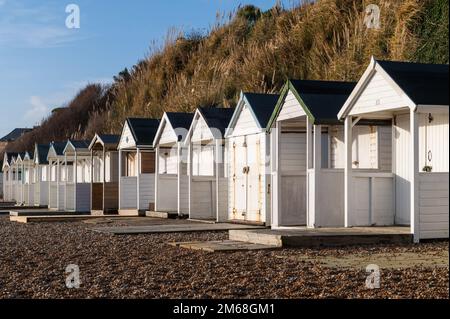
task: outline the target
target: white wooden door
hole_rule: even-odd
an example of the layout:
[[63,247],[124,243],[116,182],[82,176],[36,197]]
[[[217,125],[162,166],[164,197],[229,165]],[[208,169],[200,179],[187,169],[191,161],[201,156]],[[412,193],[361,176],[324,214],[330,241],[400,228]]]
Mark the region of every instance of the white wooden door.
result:
[[231,142],[231,146],[232,150],[231,152],[232,172],[233,188],[232,186],[233,196],[233,206],[229,218],[233,220],[245,220],[247,201],[247,176],[245,172],[245,169],[247,165],[247,153],[245,137],[235,137]]
[[261,185],[263,180],[260,169],[261,165],[261,158],[260,135],[251,135],[247,137],[247,166],[246,170],[247,180],[247,209],[245,217],[245,220],[250,221],[257,222],[261,222],[261,216],[262,198],[261,199],[262,186]]

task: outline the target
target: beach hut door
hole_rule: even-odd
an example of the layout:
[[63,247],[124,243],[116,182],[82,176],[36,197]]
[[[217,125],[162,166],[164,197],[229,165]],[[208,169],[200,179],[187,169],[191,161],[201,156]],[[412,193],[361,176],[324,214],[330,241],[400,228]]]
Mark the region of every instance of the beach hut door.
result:
[[246,173],[247,161],[247,148],[246,141],[245,137],[236,137],[233,142],[232,146],[233,152],[233,181],[234,201],[234,205],[232,214],[231,219],[238,220],[245,220],[247,212],[247,177]]

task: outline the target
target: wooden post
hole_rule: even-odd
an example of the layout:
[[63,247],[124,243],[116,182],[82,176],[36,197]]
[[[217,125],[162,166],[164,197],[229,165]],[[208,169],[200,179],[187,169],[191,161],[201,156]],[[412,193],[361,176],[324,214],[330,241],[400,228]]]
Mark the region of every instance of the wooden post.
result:
[[316,227],[316,221],[320,213],[319,204],[320,178],[320,173],[322,161],[322,148],[321,144],[322,140],[322,125],[314,125],[313,141],[314,145],[313,152],[314,153],[313,160],[313,172],[310,177],[314,179],[313,182],[313,190],[309,190],[313,193],[311,195],[310,200],[312,200],[313,207],[308,226],[312,228]]
[[410,144],[411,167],[410,178],[410,198],[411,220],[411,232],[414,237],[414,242],[418,243],[420,240],[419,208],[419,202],[418,204],[419,196],[419,117],[415,110],[411,108],[410,115],[410,138],[411,136]]
[[61,209],[59,205],[60,201],[59,202],[60,191],[59,193],[60,183],[60,160],[61,159],[57,158],[56,163],[56,183],[57,181],[56,194],[57,202],[56,206],[59,211]]
[[[74,182],[74,210],[77,211],[77,201],[78,203],[77,196],[77,187],[78,181],[77,177],[78,171],[78,158],[77,153],[75,150],[74,163],[74,174],[73,178]],[[83,168],[82,170],[82,178],[81,182],[83,182],[84,175]],[[67,196],[66,197],[67,199]]]
[[215,178],[215,197],[213,202],[215,202],[215,207],[216,219],[217,223],[222,221],[222,217],[220,215],[221,211],[220,200],[220,189],[221,185],[220,180],[222,176],[223,166],[223,141],[221,138],[215,140],[215,160],[214,158],[215,164],[214,174]]
[[344,181],[344,189],[345,193],[344,202],[344,226],[349,228],[350,224],[350,215],[352,212],[352,208],[351,204],[352,196],[352,144],[353,140],[352,135],[352,129],[353,125],[351,116],[347,116],[345,119],[344,129],[345,131],[344,137],[345,153]]
[[155,194],[154,199],[155,203],[154,205],[154,209],[156,212],[159,211],[158,193],[159,179],[159,154],[160,150],[158,145],[155,150]]
[[271,195],[272,201],[272,214],[271,223],[272,227],[277,227],[281,226],[282,214],[281,206],[282,202],[282,198],[280,197],[281,183],[282,176],[281,173],[282,168],[281,167],[280,154],[281,142],[282,126],[281,122],[276,122],[275,126],[272,131],[272,143],[271,147],[273,154],[271,163],[273,174]]
[[182,215],[181,208],[181,202],[180,198],[181,194],[181,183],[182,165],[181,160],[182,162],[181,155],[182,148],[181,147],[181,142],[177,142],[177,207],[178,215],[180,216]]
[[119,173],[118,190],[118,207],[120,211],[121,207],[121,197],[122,193],[121,188],[122,174],[123,174],[122,170],[123,166],[122,159],[122,150],[119,149],[119,160],[118,158],[119,164]]
[[193,176],[192,167],[192,158],[193,154],[192,145],[192,140],[189,141],[188,152],[188,161],[187,165],[188,185],[188,194],[189,192],[188,201],[188,208],[189,218],[191,218],[192,208],[191,210],[192,198],[192,174]]
[[138,212],[140,208],[140,183],[141,165],[141,151],[138,147],[137,150],[137,188],[137,208]]
[[311,186],[313,181],[309,181],[312,178],[310,170],[314,169],[313,156],[314,149],[313,146],[313,125],[311,119],[306,115],[306,201],[307,199],[306,208],[306,219],[307,227],[314,227],[314,207],[315,203],[313,199],[314,197],[314,190]]
[[[106,178],[106,150],[104,145],[103,147],[103,151],[102,155],[103,159],[102,161],[103,169],[103,178],[101,179],[102,185],[102,209],[104,213],[106,208],[105,194],[106,186],[105,188]],[[110,156],[110,162],[112,159],[110,154]],[[111,161],[110,163],[110,170],[111,168]],[[111,175],[110,173],[110,177],[111,179]],[[91,181],[92,183],[92,180]]]
[[91,211],[93,208],[93,195],[94,197],[93,188],[93,177],[94,163],[93,158],[94,158],[93,154],[94,150],[92,149],[91,148],[90,155],[90,205]]

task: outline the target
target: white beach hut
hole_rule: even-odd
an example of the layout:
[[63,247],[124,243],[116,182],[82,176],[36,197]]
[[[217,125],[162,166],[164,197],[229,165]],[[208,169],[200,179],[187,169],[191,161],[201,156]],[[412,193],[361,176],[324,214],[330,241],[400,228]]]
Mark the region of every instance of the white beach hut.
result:
[[12,165],[13,160],[19,155],[16,153],[9,152],[5,152],[4,155],[3,163],[2,167],[3,175],[3,188],[4,200],[7,201],[15,201],[13,189],[14,189],[13,185],[14,181],[14,171]]
[[23,176],[22,193],[23,203],[25,207],[34,206],[34,185],[33,181],[34,169],[34,159],[33,155],[34,151],[26,152],[22,162]]
[[[268,125],[271,132],[272,146],[271,156],[272,190],[272,228],[291,226],[324,227],[344,227],[344,167],[343,124],[337,120],[337,114],[357,83],[349,82],[294,80],[288,80],[283,89],[276,107]],[[388,169],[390,162],[376,161],[379,150],[383,150],[391,144],[388,120],[383,122],[373,120],[359,122],[354,142],[356,146],[353,156],[354,164],[358,169],[381,170]],[[375,130],[374,124],[380,125],[379,130]]]
[[225,135],[226,141],[227,166],[229,185],[228,219],[233,221],[271,225],[270,214],[271,210],[270,203],[270,139],[266,131],[269,120],[275,108],[279,95],[271,94],[242,93]]
[[32,180],[34,191],[34,206],[48,206],[49,190],[49,173],[50,175],[49,164],[47,158],[50,146],[47,144],[35,144],[34,153],[34,172]]
[[64,156],[63,152],[67,142],[51,142],[49,148],[47,156],[47,160],[49,163],[49,196],[48,205],[49,209],[63,211],[65,207],[65,184],[66,176],[68,172],[72,172],[72,168],[67,170],[68,167],[63,167],[64,161]]
[[25,157],[25,152],[20,152],[22,153],[18,153],[17,157],[13,160],[12,165],[14,172],[14,188],[13,192],[15,196],[15,198],[16,204],[21,206],[24,204],[23,183],[23,160]]
[[192,123],[193,117],[193,113],[179,113],[165,112],[162,118],[153,143],[156,153],[155,201],[155,211],[160,212],[176,213],[180,215],[189,215],[189,190],[187,168],[188,149],[184,144],[189,129]]
[[64,157],[64,168],[66,173],[64,178],[65,196],[65,201],[64,206],[66,211],[79,212],[91,212],[90,203],[91,197],[90,193],[91,187],[91,154],[89,148],[89,141],[81,140],[69,140],[66,145],[63,151]]
[[218,222],[222,222],[228,220],[228,180],[226,176],[224,163],[225,157],[225,131],[229,123],[234,112],[232,108],[201,107],[196,110],[192,123],[185,141],[185,146],[188,147],[188,161],[189,205],[188,210],[190,219],[200,219],[213,220]]
[[155,152],[152,145],[153,140],[159,125],[159,120],[155,119],[139,118],[128,118],[124,124],[118,145],[119,155],[119,214],[124,215],[135,215],[148,210],[153,210],[154,205],[155,185]]
[[[448,65],[439,65],[384,61],[378,61],[372,58],[370,64],[338,115],[340,120],[345,120],[345,227],[371,225],[380,217],[391,225],[409,225],[415,241],[430,238],[448,238],[449,214],[449,181],[448,177],[449,167],[449,92]],[[392,147],[387,150],[392,159],[391,172],[381,175],[374,173],[361,175],[352,165],[351,155],[354,148],[353,137],[355,124],[365,119],[382,119],[391,121],[392,137]]]
[[120,139],[120,135],[104,135],[96,134],[89,145],[89,149],[91,153],[91,212],[95,215],[99,215],[118,212],[119,204],[119,157],[117,149]]

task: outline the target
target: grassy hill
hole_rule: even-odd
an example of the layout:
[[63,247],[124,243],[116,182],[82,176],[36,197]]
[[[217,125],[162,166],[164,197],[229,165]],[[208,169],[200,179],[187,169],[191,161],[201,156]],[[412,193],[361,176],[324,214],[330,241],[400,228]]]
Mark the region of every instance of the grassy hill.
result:
[[[448,0],[321,0],[314,2],[307,1],[290,10],[277,6],[265,12],[251,6],[237,8],[235,12],[218,16],[217,22],[207,34],[195,33],[170,32],[162,48],[151,48],[151,54],[143,59],[130,70],[123,70],[114,79],[114,84],[108,87],[92,84],[82,90],[65,108],[54,113],[42,122],[41,127],[10,146],[10,150],[28,148],[36,141],[43,142],[73,138],[91,138],[95,132],[119,133],[124,119],[129,116],[160,117],[164,111],[193,111],[196,107],[204,105],[221,105],[226,107],[235,104],[241,90],[259,92],[277,92],[287,78],[343,80],[358,80],[373,54],[375,58],[433,63],[448,63]],[[377,4],[381,10],[381,29],[367,29],[364,23],[365,9],[368,4]]]

